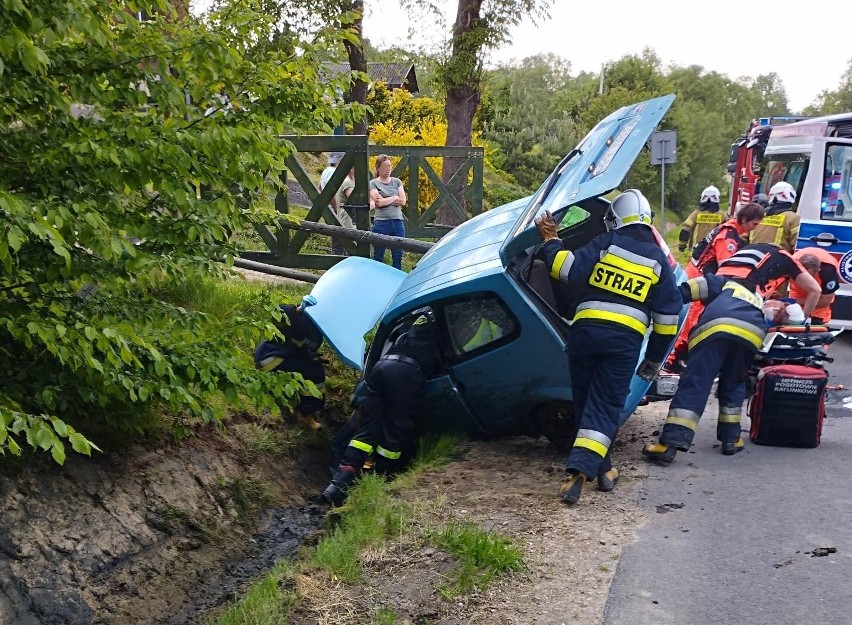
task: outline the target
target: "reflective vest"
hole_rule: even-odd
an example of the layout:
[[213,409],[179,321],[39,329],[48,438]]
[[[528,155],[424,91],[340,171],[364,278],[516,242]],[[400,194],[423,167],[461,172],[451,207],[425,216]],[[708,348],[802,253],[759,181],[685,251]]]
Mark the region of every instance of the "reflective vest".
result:
[[681,226],[681,234],[680,238],[681,242],[686,241],[687,249],[692,249],[716,227],[723,222],[723,216],[721,211],[710,212],[712,211],[694,210],[687,218]]
[[791,210],[787,209],[773,213],[771,208],[759,225],[749,234],[749,243],[766,243],[774,245],[793,254],[797,243],[800,224],[800,216]]
[[707,270],[714,273],[719,264],[734,254],[739,248],[742,243],[740,236],[742,230],[735,218],[716,227],[694,247],[690,261],[690,266],[696,270],[688,273],[695,273],[694,277],[703,273]]
[[[826,250],[818,247],[809,247],[798,250],[792,257],[800,262],[802,255],[811,254],[817,257],[821,263],[821,269],[815,277],[820,285],[823,295],[833,294],[839,287],[839,262],[833,255]],[[828,323],[832,317],[831,304],[814,310],[811,316],[817,318],[824,323]],[[790,285],[789,296],[800,302],[807,298],[807,293],[793,281]]]

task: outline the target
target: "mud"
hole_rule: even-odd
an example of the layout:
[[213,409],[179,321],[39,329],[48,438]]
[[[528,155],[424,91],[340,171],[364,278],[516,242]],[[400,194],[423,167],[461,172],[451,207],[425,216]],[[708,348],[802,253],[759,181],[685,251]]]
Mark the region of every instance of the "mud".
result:
[[[0,623],[7,625],[172,624],[202,622],[205,611],[230,601],[245,585],[295,549],[319,524],[323,512],[309,501],[321,486],[325,468],[324,446],[309,448],[293,458],[281,457],[247,463],[236,444],[212,431],[194,440],[153,450],[138,449],[93,460],[71,457],[64,468],[44,465],[0,478]],[[238,493],[233,484],[256,486],[264,496],[254,503]],[[252,522],[264,507],[269,507],[256,530]]]

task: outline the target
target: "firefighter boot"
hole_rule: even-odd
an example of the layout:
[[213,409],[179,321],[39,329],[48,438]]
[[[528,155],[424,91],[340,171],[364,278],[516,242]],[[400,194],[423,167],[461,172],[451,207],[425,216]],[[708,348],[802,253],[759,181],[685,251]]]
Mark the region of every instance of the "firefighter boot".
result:
[[603,492],[611,492],[615,487],[619,478],[619,471],[615,468],[611,468],[610,470],[600,474],[597,477],[598,484],[596,489]]
[[574,504],[578,502],[582,495],[582,490],[587,478],[585,474],[578,472],[568,472],[566,476],[566,480],[561,486],[559,492],[560,497],[565,503]]
[[349,488],[357,476],[357,472],[355,468],[347,465],[340,465],[335,475],[332,480],[322,493],[322,497],[333,506],[341,506],[345,500]]
[[677,451],[676,447],[659,443],[649,443],[644,446],[642,452],[646,459],[662,465],[667,465],[674,461]]
[[322,424],[315,420],[312,415],[303,413],[299,410],[294,410],[295,421],[301,426],[313,431],[319,430],[323,427]]
[[744,449],[744,441],[742,437],[739,437],[737,441],[733,442],[722,442],[721,446],[723,454],[727,456],[735,455]]

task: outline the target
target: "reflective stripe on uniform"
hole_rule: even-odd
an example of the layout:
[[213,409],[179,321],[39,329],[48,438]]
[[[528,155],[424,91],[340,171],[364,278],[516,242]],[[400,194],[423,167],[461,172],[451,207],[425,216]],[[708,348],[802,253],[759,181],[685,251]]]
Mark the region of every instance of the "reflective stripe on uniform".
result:
[[685,427],[695,432],[698,422],[700,421],[701,415],[691,410],[680,408],[675,408],[669,410],[665,423]]
[[[634,273],[638,273],[647,277],[656,283],[653,277],[659,277],[661,273],[661,266],[657,261],[640,255],[623,248],[616,245],[611,245],[607,249],[605,254],[602,253],[601,260],[609,264],[614,264]],[[618,259],[623,261],[623,263],[614,262],[607,257],[614,256]],[[637,268],[637,264],[645,270]]]
[[397,451],[398,452],[391,451],[386,449],[381,446],[378,446],[376,452],[377,454],[389,459],[394,460],[398,460],[401,456],[401,452]]
[[676,335],[678,330],[679,315],[671,315],[655,313],[653,315],[653,331],[662,335]]
[[709,288],[705,277],[701,277],[688,280],[687,283],[689,285],[691,298],[694,301],[699,300],[697,301],[706,300],[709,296]]
[[730,290],[735,298],[744,301],[762,311],[764,302],[762,298],[745,287],[735,282],[728,282],[721,288],[724,290]]
[[356,439],[352,439],[349,443],[349,447],[350,446],[365,452],[366,453],[371,454],[374,448],[370,445]]
[[688,343],[688,349],[692,350],[700,342],[718,333],[727,333],[744,339],[759,349],[762,345],[766,330],[755,325],[735,318],[727,317],[720,317],[695,328],[690,335],[690,339]]
[[585,429],[580,429],[578,433],[573,446],[588,449],[605,458],[612,440],[604,434],[595,430]]
[[578,305],[573,321],[576,322],[582,319],[611,321],[628,327],[644,335],[647,330],[649,319],[647,314],[631,306],[609,302],[597,301],[588,301]]
[[741,420],[741,413],[742,409],[741,406],[720,406],[718,419],[719,423],[734,424],[739,424]]
[[262,371],[265,372],[271,371],[284,362],[284,358],[273,356],[266,358],[257,363],[257,368]]
[[575,258],[572,252],[567,250],[562,250],[556,253],[556,254],[550,270],[550,275],[554,280],[567,281],[570,270]]

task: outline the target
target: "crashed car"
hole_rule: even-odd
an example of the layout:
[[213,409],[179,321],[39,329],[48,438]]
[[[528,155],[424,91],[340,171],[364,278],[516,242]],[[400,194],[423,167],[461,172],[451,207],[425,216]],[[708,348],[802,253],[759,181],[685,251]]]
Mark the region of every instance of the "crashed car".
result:
[[[572,393],[566,348],[570,323],[557,312],[552,280],[544,263],[535,256],[542,243],[533,218],[548,210],[559,224],[559,235],[570,249],[577,249],[605,230],[604,216],[610,204],[604,196],[618,187],[675,97],[671,95],[620,108],[598,124],[561,162],[535,195],[492,209],[454,228],[428,251],[409,274],[372,260],[352,256],[326,272],[311,291],[318,303],[305,309],[343,361],[366,373],[426,306],[431,309],[438,324],[444,368],[441,374],[428,381],[417,424],[427,430],[461,430],[473,436],[484,437],[511,434],[543,435],[559,446],[571,445]],[[622,423],[634,411],[648,389],[649,383],[635,376],[622,414]],[[368,352],[363,337],[379,323]],[[669,255],[678,282],[685,279],[683,271]]]

